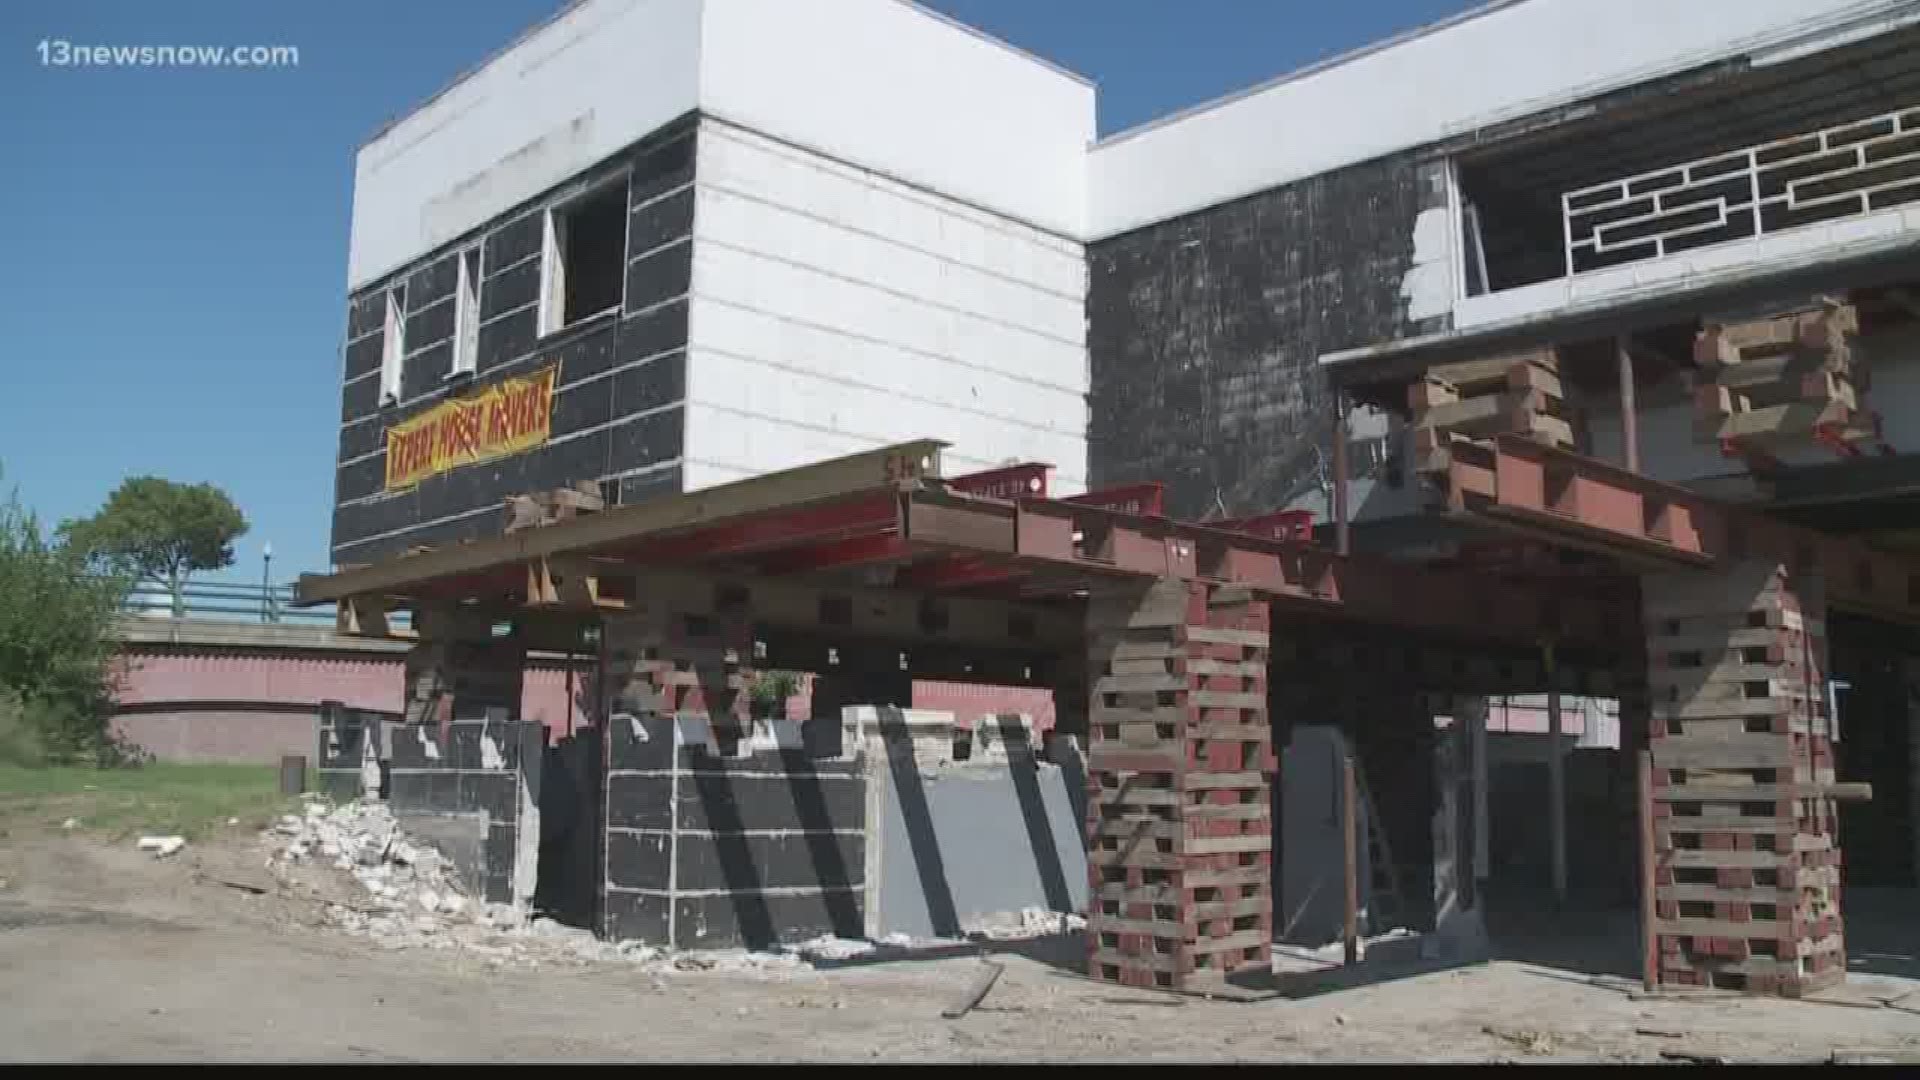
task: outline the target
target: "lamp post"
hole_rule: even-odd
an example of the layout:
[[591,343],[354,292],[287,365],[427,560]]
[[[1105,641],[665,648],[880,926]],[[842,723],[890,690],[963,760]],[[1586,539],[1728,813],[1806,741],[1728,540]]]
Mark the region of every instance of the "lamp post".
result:
[[263,622],[272,623],[275,619],[275,615],[271,581],[272,546],[270,541],[263,544],[262,552],[263,558],[263,581],[262,608]]

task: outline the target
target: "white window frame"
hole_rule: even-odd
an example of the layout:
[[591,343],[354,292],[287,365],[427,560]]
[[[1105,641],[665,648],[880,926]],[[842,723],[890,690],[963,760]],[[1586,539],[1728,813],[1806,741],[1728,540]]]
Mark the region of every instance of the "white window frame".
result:
[[483,273],[481,247],[476,244],[460,250],[456,255],[455,321],[452,362],[447,378],[473,374],[477,368],[477,342],[480,319],[480,293]]
[[570,324],[565,321],[566,295],[565,231],[563,225],[566,218],[583,203],[616,192],[620,192],[624,215],[632,213],[625,205],[630,187],[630,177],[627,171],[595,183],[548,207],[542,212],[543,224],[541,288],[536,333],[543,337],[622,308],[624,304],[626,247],[623,240],[621,274],[622,278],[621,299],[600,312],[592,313]]
[[402,389],[405,358],[406,286],[402,284],[388,288],[385,293],[385,308],[380,376],[381,404],[387,404],[399,401]]

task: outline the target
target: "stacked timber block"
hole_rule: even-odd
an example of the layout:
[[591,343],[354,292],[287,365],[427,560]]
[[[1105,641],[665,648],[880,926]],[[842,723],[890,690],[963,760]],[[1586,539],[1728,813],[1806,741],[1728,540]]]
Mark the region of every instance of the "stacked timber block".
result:
[[521,705],[525,651],[523,643],[510,638],[491,640],[432,637],[423,632],[423,641],[408,652],[404,667],[406,683],[404,715],[408,724],[429,723],[443,727],[451,721],[483,717],[489,709],[504,709],[517,717]]
[[505,500],[503,532],[510,533],[557,523],[604,510],[605,502],[595,481],[585,481],[575,486],[510,496]]
[[707,719],[723,750],[728,750],[750,730],[751,628],[744,602],[734,603],[718,592],[711,596],[652,599],[623,614],[607,618],[602,629],[607,671],[605,687],[611,712],[672,717],[695,716]]
[[1824,604],[1817,579],[1795,575],[1771,561],[1749,561],[1710,571],[1653,575],[1642,580],[1648,640],[1657,941],[1660,982],[1670,985],[1724,988],[1797,997],[1844,980],[1845,962],[1839,902],[1839,851],[1835,834],[1834,761],[1826,708]]
[[1716,440],[1726,445],[1771,449],[1816,437],[1851,442],[1875,437],[1874,425],[1861,408],[1861,396],[1866,388],[1865,371],[1856,365],[1852,345],[1859,319],[1852,304],[1817,302],[1800,309],[1757,317],[1724,318],[1707,322],[1696,338],[1694,359],[1702,374],[1694,389],[1696,433],[1702,440]]
[[1446,474],[1456,441],[1484,439],[1503,434],[1519,434],[1553,447],[1572,448],[1573,431],[1563,394],[1557,352],[1552,346],[1494,357],[1435,366],[1408,387],[1416,470],[1423,474]]
[[1131,986],[1181,989],[1221,983],[1237,971],[1270,971],[1272,936],[1272,833],[1270,777],[1277,767],[1267,712],[1268,604],[1242,588],[1164,579],[1150,585],[1091,597],[1087,617],[1090,683],[1088,809],[1090,895],[1089,972],[1096,979]]

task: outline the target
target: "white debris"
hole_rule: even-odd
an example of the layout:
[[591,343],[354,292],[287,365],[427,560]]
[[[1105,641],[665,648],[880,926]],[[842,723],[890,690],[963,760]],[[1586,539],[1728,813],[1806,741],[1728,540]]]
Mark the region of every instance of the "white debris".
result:
[[286,814],[261,835],[270,849],[270,864],[311,866],[325,871],[337,870],[369,898],[364,903],[334,902],[325,909],[331,926],[370,939],[379,949],[456,949],[483,959],[488,966],[526,967],[546,963],[627,963],[655,974],[710,970],[777,977],[806,968],[808,957],[843,958],[872,950],[872,943],[823,938],[799,947],[771,952],[735,950],[672,953],[637,941],[605,942],[586,929],[570,926],[546,917],[531,918],[525,909],[468,896],[451,863],[427,841],[404,835],[385,803],[354,802],[336,806],[309,802],[300,815]]
[[151,851],[158,857],[163,858],[175,854],[186,845],[184,837],[176,836],[151,836],[141,837],[137,842],[137,849],[143,851]]
[[76,828],[79,824],[78,818],[69,817],[62,822],[62,830],[71,830]]
[[793,953],[809,960],[843,960],[875,951],[876,945],[869,941],[846,939],[829,936],[821,936],[792,946]]
[[997,913],[968,920],[962,928],[971,936],[984,937],[990,940],[1013,940],[1062,934],[1083,930],[1087,921],[1078,914],[1029,907],[1016,912]]

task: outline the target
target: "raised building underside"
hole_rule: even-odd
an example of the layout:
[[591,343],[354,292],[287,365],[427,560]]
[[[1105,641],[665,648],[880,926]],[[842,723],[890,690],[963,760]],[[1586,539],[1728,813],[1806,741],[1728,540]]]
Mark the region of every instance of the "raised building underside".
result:
[[[744,940],[846,928],[859,912],[846,827],[818,802],[858,772],[756,737],[740,696],[754,667],[820,672],[825,705],[908,707],[913,676],[1052,688],[1060,732],[1086,742],[1089,971],[1123,984],[1184,986],[1263,965],[1287,885],[1274,780],[1289,745],[1346,747],[1367,790],[1371,908],[1443,936],[1532,890],[1562,903],[1578,885],[1641,903],[1647,979],[1802,995],[1844,977],[1841,850],[1848,883],[1917,884],[1920,749],[1911,697],[1920,569],[1912,554],[1920,311],[1920,4],[1880,0],[1506,1],[1096,143],[1090,85],[897,0],[812,10],[734,0],[598,0],[573,6],[362,148],[358,172],[333,575],[304,587],[358,633],[386,633],[395,608],[415,613],[414,723],[513,723],[519,691],[495,678],[530,647],[595,652],[604,670],[590,784],[605,854],[582,868],[584,916],[604,932],[681,943],[684,926],[726,924]],[[804,874],[742,824],[652,825],[641,790],[722,789],[736,743],[826,817]],[[1533,870],[1489,828],[1490,779],[1488,703],[1519,695],[1544,706],[1550,728],[1508,775],[1539,775],[1547,807]],[[1571,751],[1562,713],[1592,707],[1612,719],[1612,744]],[[681,859],[759,869],[680,889]],[[501,869],[503,891],[532,894],[524,874]]]

